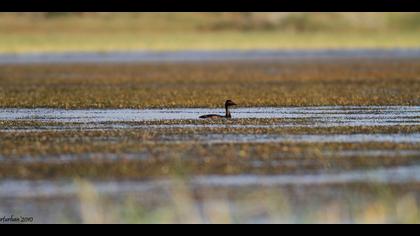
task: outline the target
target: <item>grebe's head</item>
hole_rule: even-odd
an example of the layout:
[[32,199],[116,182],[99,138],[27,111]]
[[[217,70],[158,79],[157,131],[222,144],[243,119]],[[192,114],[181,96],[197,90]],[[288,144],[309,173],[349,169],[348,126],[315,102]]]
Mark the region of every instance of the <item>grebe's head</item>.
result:
[[225,105],[226,107],[231,106],[237,105],[237,104],[230,100],[227,100],[225,103]]

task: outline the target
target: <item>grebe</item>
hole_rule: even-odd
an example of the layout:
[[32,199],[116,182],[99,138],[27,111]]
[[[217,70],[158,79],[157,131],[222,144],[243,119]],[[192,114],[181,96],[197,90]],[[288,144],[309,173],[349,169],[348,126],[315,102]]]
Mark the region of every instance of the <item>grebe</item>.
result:
[[198,118],[206,119],[208,118],[212,119],[223,118],[231,118],[231,114],[229,110],[230,105],[231,106],[238,105],[236,104],[232,101],[231,100],[227,100],[225,103],[226,114],[225,116],[214,114],[203,115]]

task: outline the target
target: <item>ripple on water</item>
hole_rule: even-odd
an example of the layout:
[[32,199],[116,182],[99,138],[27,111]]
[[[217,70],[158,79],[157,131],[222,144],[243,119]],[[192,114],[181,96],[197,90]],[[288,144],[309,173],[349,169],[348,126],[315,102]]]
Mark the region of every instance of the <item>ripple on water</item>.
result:
[[[364,125],[368,126],[377,125],[420,125],[420,106],[327,106],[323,107],[288,107],[278,108],[270,107],[248,108],[239,108],[232,111],[234,118],[271,118],[304,119],[314,125],[349,125],[360,126]],[[199,115],[210,113],[224,113],[223,109],[183,108],[177,109],[107,109],[99,110],[95,109],[79,110],[49,109],[0,109],[0,120],[19,120],[30,121],[76,123],[124,122],[160,120],[180,120],[197,119]]]

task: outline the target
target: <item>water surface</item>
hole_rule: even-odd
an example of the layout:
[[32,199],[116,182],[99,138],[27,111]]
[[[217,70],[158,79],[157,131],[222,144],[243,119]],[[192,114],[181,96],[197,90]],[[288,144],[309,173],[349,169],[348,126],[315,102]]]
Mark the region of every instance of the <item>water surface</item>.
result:
[[[420,106],[322,106],[318,107],[257,107],[232,109],[232,114],[233,118],[255,118],[259,119],[266,118],[303,119],[318,126],[382,126],[405,125],[420,125]],[[185,108],[163,109],[92,109],[76,110],[54,109],[20,109],[10,108],[8,109],[0,109],[0,120],[15,120],[72,123],[94,123],[96,124],[106,122],[127,122],[161,120],[186,120],[193,119],[197,120],[200,115],[212,113],[224,113],[224,109]]]
[[163,51],[159,52],[155,51],[113,52],[100,53],[98,52],[78,52],[56,53],[36,53],[14,54],[0,54],[0,64],[20,64],[43,63],[118,63],[145,62],[149,63],[164,62],[196,62],[217,61],[240,60],[263,60],[316,59],[365,58],[420,58],[420,49],[321,49],[317,50],[221,50],[203,51],[205,50],[183,51]]

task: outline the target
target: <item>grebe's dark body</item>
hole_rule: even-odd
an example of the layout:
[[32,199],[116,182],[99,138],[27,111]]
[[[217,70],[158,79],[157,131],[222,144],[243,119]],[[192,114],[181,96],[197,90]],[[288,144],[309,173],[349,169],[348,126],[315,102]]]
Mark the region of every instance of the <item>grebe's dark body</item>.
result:
[[228,100],[225,102],[225,106],[226,112],[225,116],[216,114],[213,114],[203,115],[198,118],[205,119],[210,119],[227,118],[231,118],[231,114],[229,108],[231,106],[237,105],[233,102],[234,101]]

